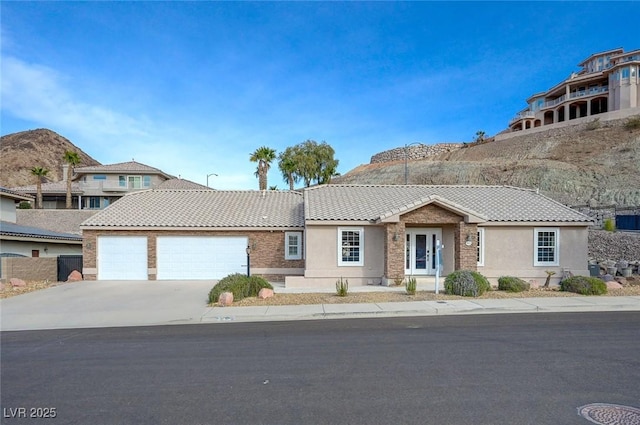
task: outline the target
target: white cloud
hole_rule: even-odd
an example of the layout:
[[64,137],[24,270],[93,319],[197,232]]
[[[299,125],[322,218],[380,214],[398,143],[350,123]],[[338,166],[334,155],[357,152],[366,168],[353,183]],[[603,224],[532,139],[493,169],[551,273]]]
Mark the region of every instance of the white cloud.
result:
[[55,70],[48,67],[36,64],[30,64],[14,57],[6,56],[2,58],[2,79],[1,86],[2,108],[4,112],[17,118],[38,123],[46,123],[50,126],[63,129],[71,129],[92,138],[98,134],[109,135],[118,135],[145,136],[144,124],[135,119],[102,106],[76,100],[64,84],[71,85],[72,81]]

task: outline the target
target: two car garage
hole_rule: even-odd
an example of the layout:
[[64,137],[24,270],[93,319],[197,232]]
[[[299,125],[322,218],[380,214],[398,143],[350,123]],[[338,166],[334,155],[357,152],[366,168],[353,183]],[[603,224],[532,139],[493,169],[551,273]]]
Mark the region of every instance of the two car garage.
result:
[[[157,236],[155,254],[156,280],[186,280],[219,279],[232,273],[247,273],[247,259],[246,248],[248,244],[248,238],[244,236]],[[97,279],[102,280],[148,280],[149,268],[155,267],[149,263],[149,246],[147,236],[98,236],[97,241]]]

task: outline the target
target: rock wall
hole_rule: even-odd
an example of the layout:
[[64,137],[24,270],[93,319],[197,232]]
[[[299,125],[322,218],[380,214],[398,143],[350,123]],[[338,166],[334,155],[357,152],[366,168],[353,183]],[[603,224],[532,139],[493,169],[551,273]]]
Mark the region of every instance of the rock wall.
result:
[[610,260],[616,262],[623,260],[637,264],[640,262],[640,233],[634,232],[611,232],[600,230],[591,230],[589,233],[588,243],[589,247],[589,258],[600,261]]
[[6,257],[1,259],[2,280],[8,280],[12,278],[17,278],[26,281],[42,280],[57,281],[57,257],[31,258],[33,257]]
[[371,157],[370,163],[381,163],[394,161],[405,160],[405,148],[406,150],[406,158],[409,160],[417,160],[438,155],[460,149],[463,145],[463,143],[441,143],[433,145],[415,145],[396,148],[378,153]]

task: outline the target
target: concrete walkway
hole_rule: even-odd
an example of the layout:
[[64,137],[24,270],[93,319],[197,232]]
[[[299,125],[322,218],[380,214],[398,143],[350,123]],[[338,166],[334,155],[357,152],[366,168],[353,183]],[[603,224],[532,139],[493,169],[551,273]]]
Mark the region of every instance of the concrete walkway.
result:
[[[330,304],[294,306],[211,307],[207,305],[207,295],[212,286],[212,282],[192,281],[130,282],[101,281],[70,283],[22,295],[0,300],[0,327],[1,331],[77,328],[109,327],[184,324],[353,318],[376,317],[421,316],[464,314],[612,311],[640,311],[640,296],[617,297],[605,296],[591,296],[506,299],[478,299],[352,304]],[[351,288],[351,292],[366,291],[392,291],[404,289],[378,287]],[[276,292],[294,292],[283,288],[276,288]]]

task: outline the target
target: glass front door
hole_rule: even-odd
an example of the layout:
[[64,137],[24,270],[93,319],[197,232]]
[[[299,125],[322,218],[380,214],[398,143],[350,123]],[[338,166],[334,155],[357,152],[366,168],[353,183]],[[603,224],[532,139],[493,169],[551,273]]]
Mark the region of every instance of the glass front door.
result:
[[442,241],[442,233],[441,229],[432,228],[426,229],[407,229],[405,243],[405,274],[410,275],[435,275],[436,269],[436,254],[435,249],[437,240]]

